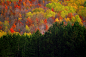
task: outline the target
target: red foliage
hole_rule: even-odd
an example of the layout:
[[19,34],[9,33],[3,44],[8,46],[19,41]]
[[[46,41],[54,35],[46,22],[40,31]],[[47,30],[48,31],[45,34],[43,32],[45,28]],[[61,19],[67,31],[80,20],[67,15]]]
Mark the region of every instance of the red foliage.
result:
[[0,5],[2,4],[4,7],[4,3],[3,1]]
[[20,25],[20,26],[24,25],[19,19],[18,21]]
[[64,25],[68,25],[66,24],[68,23],[64,22],[63,21]]
[[22,0],[19,0],[18,4],[21,5]]
[[46,29],[44,30],[48,30],[48,25],[46,23]]
[[34,2],[36,0],[31,0],[31,2]]
[[28,26],[32,26],[30,25],[34,22],[30,19],[27,19],[26,23]]
[[16,1],[12,2],[15,4],[13,5],[17,5]]
[[8,6],[10,2],[8,1],[6,1],[6,2]]
[[20,33],[20,28],[19,31]]
[[0,26],[0,31],[2,28],[2,26]]
[[81,16],[79,16],[81,19],[83,22],[83,17]]
[[6,9],[8,10],[8,7],[6,5],[5,8]]
[[30,3],[32,4],[31,0]]
[[38,22],[38,18],[36,18],[37,23]]
[[16,32],[12,29],[14,28],[10,28],[11,33],[12,33]]
[[41,4],[37,3],[39,4],[37,5],[41,7]]
[[47,7],[44,7],[44,9],[47,9]]
[[73,16],[72,13],[69,13],[67,17],[70,18],[74,17]]
[[27,21],[29,21],[29,23],[33,23],[33,21],[31,19]]
[[45,19],[44,21],[45,25],[47,23],[47,19]]
[[19,2],[22,2],[22,0],[19,0]]
[[21,7],[17,5],[13,7],[20,9],[21,9]]

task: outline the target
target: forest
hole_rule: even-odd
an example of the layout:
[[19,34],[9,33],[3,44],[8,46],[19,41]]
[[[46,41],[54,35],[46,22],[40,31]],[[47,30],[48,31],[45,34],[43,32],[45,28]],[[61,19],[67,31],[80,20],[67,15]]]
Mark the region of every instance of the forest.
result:
[[86,0],[0,0],[0,57],[86,57]]

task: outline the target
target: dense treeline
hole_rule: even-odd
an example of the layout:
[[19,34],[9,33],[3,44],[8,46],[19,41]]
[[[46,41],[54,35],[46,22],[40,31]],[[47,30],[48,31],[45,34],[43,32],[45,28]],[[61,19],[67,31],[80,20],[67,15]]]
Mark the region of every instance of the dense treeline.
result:
[[73,26],[68,23],[66,27],[63,23],[63,21],[61,24],[57,23],[53,24],[53,26],[49,28],[49,30],[43,35],[37,30],[38,31],[34,33],[30,36],[26,35],[27,36],[22,35],[22,36],[14,34],[13,35],[9,35],[9,34],[0,38],[0,57],[86,57],[86,28],[84,26],[80,26],[78,22],[75,22]]

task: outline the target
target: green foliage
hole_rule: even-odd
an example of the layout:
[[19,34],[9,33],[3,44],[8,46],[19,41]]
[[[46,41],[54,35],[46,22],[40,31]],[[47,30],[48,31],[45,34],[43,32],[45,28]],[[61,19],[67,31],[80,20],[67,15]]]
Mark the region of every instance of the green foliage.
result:
[[76,22],[81,22],[81,20],[79,16],[80,15],[77,15],[75,16]]
[[78,11],[78,14],[84,17],[86,17],[86,7],[82,8],[84,9]]
[[84,3],[84,7],[86,7],[86,0]]
[[31,12],[44,12],[44,9],[42,8],[36,8]]
[[[64,11],[65,13],[66,14],[71,13],[75,13],[76,10],[72,7],[70,6],[65,6],[59,3],[60,2],[56,3],[57,2],[51,2],[53,3],[49,3],[45,6],[48,7],[50,9],[54,8],[54,11],[59,12],[60,11]],[[68,13],[65,12],[66,10],[67,12]]]
[[68,15],[68,11],[65,10],[61,12],[61,16],[64,18],[66,18],[64,17]]
[[32,17],[34,15],[30,12],[28,12],[27,14],[26,12],[26,17]]
[[55,16],[55,12],[51,11],[52,10],[47,10],[45,14],[45,16],[48,20],[48,18],[53,16],[54,18]]
[[59,3],[54,2],[50,3],[49,3],[45,6],[51,9],[54,8],[54,10],[58,12],[59,11],[60,11],[64,10],[64,6]]
[[78,22],[75,22],[73,26],[69,23],[68,23],[66,27],[63,23],[63,22],[59,24],[59,22],[58,24],[57,22],[52,25],[54,26],[51,26],[47,32],[43,35],[38,31],[40,30],[38,30],[29,37],[26,35],[25,37],[24,35],[20,36],[18,33],[18,35],[14,34],[13,35],[7,34],[7,35],[0,38],[0,57],[65,57],[63,56],[68,57],[86,57],[86,28],[84,26],[80,26]]

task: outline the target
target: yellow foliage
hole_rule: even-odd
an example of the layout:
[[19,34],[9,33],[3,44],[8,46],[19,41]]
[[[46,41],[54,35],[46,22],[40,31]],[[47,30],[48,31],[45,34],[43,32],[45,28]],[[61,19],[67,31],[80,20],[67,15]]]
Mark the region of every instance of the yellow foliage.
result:
[[81,4],[79,5],[83,5],[86,0],[70,0],[71,3],[76,3],[77,5]]
[[78,9],[78,7],[76,3],[68,3],[68,6],[71,6],[75,8],[76,9]]
[[42,20],[39,22],[44,23],[44,21]]
[[0,33],[0,37],[2,37],[2,36],[7,34],[7,33],[1,30]]
[[28,33],[25,32],[24,35],[25,37],[26,35],[30,36],[32,34],[30,32]]
[[5,30],[4,30],[5,32],[8,28],[9,27],[5,26]]
[[5,25],[9,25],[9,21],[4,21],[4,25],[7,26]]
[[82,10],[84,7],[85,6],[79,6],[79,10]]
[[56,17],[55,22],[59,22],[58,17],[57,19]]
[[22,35],[18,32],[16,32],[12,33],[18,35],[19,33],[20,37]]
[[30,29],[27,24],[26,27],[25,27],[28,32],[30,31]]
[[59,22],[61,23],[63,20],[60,19]]
[[83,26],[83,23],[82,22],[78,23],[82,26]]
[[70,21],[70,18],[65,18],[66,22]]
[[58,18],[57,19],[56,17],[55,22],[61,23],[62,22],[61,18],[59,21]]
[[58,2],[58,0],[49,0],[52,2]]
[[29,12],[25,14],[27,15],[25,16],[29,17],[33,17],[33,14],[30,12]]
[[21,20],[23,18],[18,18],[18,20]]
[[73,16],[71,21],[74,23],[76,21],[74,16]]

